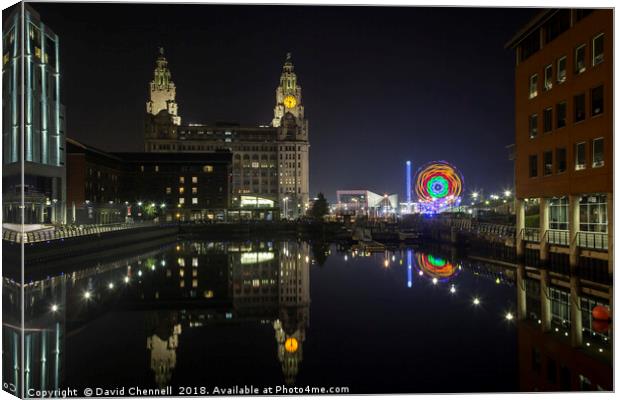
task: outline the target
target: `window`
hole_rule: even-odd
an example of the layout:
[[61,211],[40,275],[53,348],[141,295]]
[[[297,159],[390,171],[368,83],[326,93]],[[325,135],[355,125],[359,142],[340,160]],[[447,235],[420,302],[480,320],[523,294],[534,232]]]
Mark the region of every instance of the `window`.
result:
[[547,91],[551,89],[552,89],[553,82],[553,71],[551,63],[550,65],[549,65],[545,67],[544,76],[544,90]]
[[180,176],[179,179],[179,183],[184,184],[185,182],[185,180],[183,176]]
[[185,203],[185,199],[182,197],[180,198],[179,199],[179,204],[183,204]]
[[553,172],[553,160],[552,151],[547,151],[543,153],[543,167],[544,165],[543,173],[546,177],[546,175],[551,175]]
[[141,165],[140,168],[141,172],[144,172],[144,165]]
[[565,82],[566,78],[566,66],[567,58],[564,56],[557,60],[557,80],[558,84]]
[[604,44],[603,39],[604,41],[604,35],[605,34],[601,33],[594,38],[592,44],[592,53],[593,51],[592,65],[594,66],[604,61],[604,55],[603,50]]
[[529,176],[530,178],[535,177],[538,175],[537,166],[537,155],[530,155],[529,158]]
[[586,168],[586,143],[584,142],[580,142],[575,145],[575,170],[582,170]]
[[543,128],[543,132],[546,133],[551,131],[552,129],[552,108],[551,107],[547,108],[543,111],[543,124],[544,122]]
[[171,187],[166,187],[165,192],[167,194],[171,194]]
[[565,100],[557,105],[556,112],[556,119],[557,117],[556,126],[557,128],[561,128],[566,126],[566,124],[567,104]]
[[530,77],[529,86],[529,98],[531,99],[537,96],[537,82],[538,78],[537,74],[535,74]]
[[[203,166],[203,172],[205,172],[209,173],[213,172],[213,166],[211,165],[207,165]],[[236,156],[238,156],[237,154]]]
[[156,164],[154,168],[155,172],[159,172],[159,166],[157,165]]
[[193,197],[192,200],[192,204],[198,204],[198,199],[197,197]]
[[556,150],[556,163],[557,173],[561,173],[565,172],[567,167],[566,162],[566,154],[567,156],[566,148],[559,148],[557,149]]
[[591,90],[591,116],[595,116],[603,113],[603,86],[601,85]]
[[184,194],[184,187],[179,187],[179,194]]
[[604,166],[604,138],[598,138],[593,140],[592,145],[592,153],[593,151],[592,159],[592,167],[597,168],[595,167],[600,167]]
[[197,194],[198,192],[198,188],[196,187],[192,187],[192,194]]
[[533,138],[537,136],[537,132],[538,124],[537,114],[531,114],[529,118],[529,138]]
[[577,122],[582,121],[584,120],[586,115],[585,104],[585,94],[580,94],[575,96],[574,97],[574,121]]
[[194,176],[192,178],[192,183],[197,183],[198,181],[198,177]]
[[580,74],[584,72],[586,68],[585,53],[585,44],[581,45],[575,49],[575,72],[576,74]]
[[[550,199],[549,204],[549,229],[562,230],[568,230],[568,197],[565,196],[561,197],[555,197]],[[556,309],[555,312],[556,315],[560,314],[560,311]],[[557,303],[557,301],[553,303]]]
[[594,194],[581,197],[579,204],[579,215],[580,222],[579,231],[590,232],[597,232],[606,233],[608,230],[607,205],[607,195],[598,195]]

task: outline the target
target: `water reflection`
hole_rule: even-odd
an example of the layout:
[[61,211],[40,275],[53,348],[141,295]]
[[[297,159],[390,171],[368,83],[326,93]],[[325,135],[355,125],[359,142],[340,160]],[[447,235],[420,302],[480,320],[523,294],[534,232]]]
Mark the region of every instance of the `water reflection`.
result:
[[[593,318],[591,310],[598,305],[609,307],[611,287],[527,266],[499,266],[459,255],[454,248],[437,248],[429,252],[407,247],[375,253],[301,241],[214,242],[189,240],[133,257],[100,264],[93,260],[63,274],[31,282],[24,287],[25,325],[23,340],[19,330],[21,295],[19,284],[6,277],[3,282],[3,361],[5,381],[18,388],[23,378],[26,389],[54,389],[70,386],[137,384],[148,387],[202,383],[241,384],[301,384],[318,384],[337,377],[340,384],[350,384],[353,392],[509,391],[611,389],[611,325]],[[437,340],[445,347],[457,328],[461,343],[441,350],[441,358],[454,357],[450,364],[463,371],[449,387],[437,387],[431,375],[413,381],[389,371],[390,362],[401,371],[420,371],[420,366],[435,362],[438,353],[416,346],[417,341],[398,341],[398,362],[389,347],[395,338],[417,337],[421,343]],[[507,375],[495,365],[514,362],[514,375],[494,382],[478,382],[474,375],[495,376]],[[342,334],[338,327],[346,319],[350,331],[362,333],[346,338],[352,347],[335,348],[332,340]],[[319,286],[314,293],[313,320],[317,321],[310,332],[310,276],[314,264],[313,282]],[[389,385],[367,379],[382,365],[378,373]],[[486,348],[501,348],[505,353],[493,355]],[[355,286],[365,287],[367,280],[372,291],[356,291]],[[24,370],[17,362],[24,346]],[[328,299],[332,290],[339,296],[337,302]],[[349,367],[342,369],[342,360],[349,360]]]

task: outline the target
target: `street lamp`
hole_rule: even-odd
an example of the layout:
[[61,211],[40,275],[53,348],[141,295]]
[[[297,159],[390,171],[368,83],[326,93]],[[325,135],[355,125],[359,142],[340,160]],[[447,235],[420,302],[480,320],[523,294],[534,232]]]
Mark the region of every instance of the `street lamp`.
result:
[[510,190],[505,190],[504,192],[504,196],[506,197],[510,197],[512,193],[511,192]]

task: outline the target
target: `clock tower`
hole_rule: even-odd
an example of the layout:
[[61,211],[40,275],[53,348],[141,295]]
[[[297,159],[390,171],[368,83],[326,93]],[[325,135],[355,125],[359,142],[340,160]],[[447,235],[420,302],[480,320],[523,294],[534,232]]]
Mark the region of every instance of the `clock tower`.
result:
[[287,54],[276,92],[276,101],[272,126],[277,128],[278,151],[279,205],[284,219],[293,219],[298,218],[305,214],[309,206],[309,157],[308,122],[304,116],[304,108],[302,98],[301,87],[298,83],[291,56],[291,52]]

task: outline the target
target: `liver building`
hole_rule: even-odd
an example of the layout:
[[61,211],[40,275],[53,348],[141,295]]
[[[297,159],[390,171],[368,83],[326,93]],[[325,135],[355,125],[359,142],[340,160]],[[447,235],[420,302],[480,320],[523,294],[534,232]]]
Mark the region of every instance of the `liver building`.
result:
[[[308,207],[309,197],[309,157],[308,122],[305,118],[301,87],[298,83],[290,52],[286,56],[275,98],[274,117],[270,126],[244,126],[228,123],[200,124],[182,124],[176,99],[176,91],[164,52],[160,49],[150,88],[150,99],[146,102],[145,152],[211,152],[229,150],[233,154],[232,177],[232,203],[228,213],[231,218],[249,218],[270,219],[279,217],[296,218],[304,214]],[[181,193],[186,189],[179,187]]]

